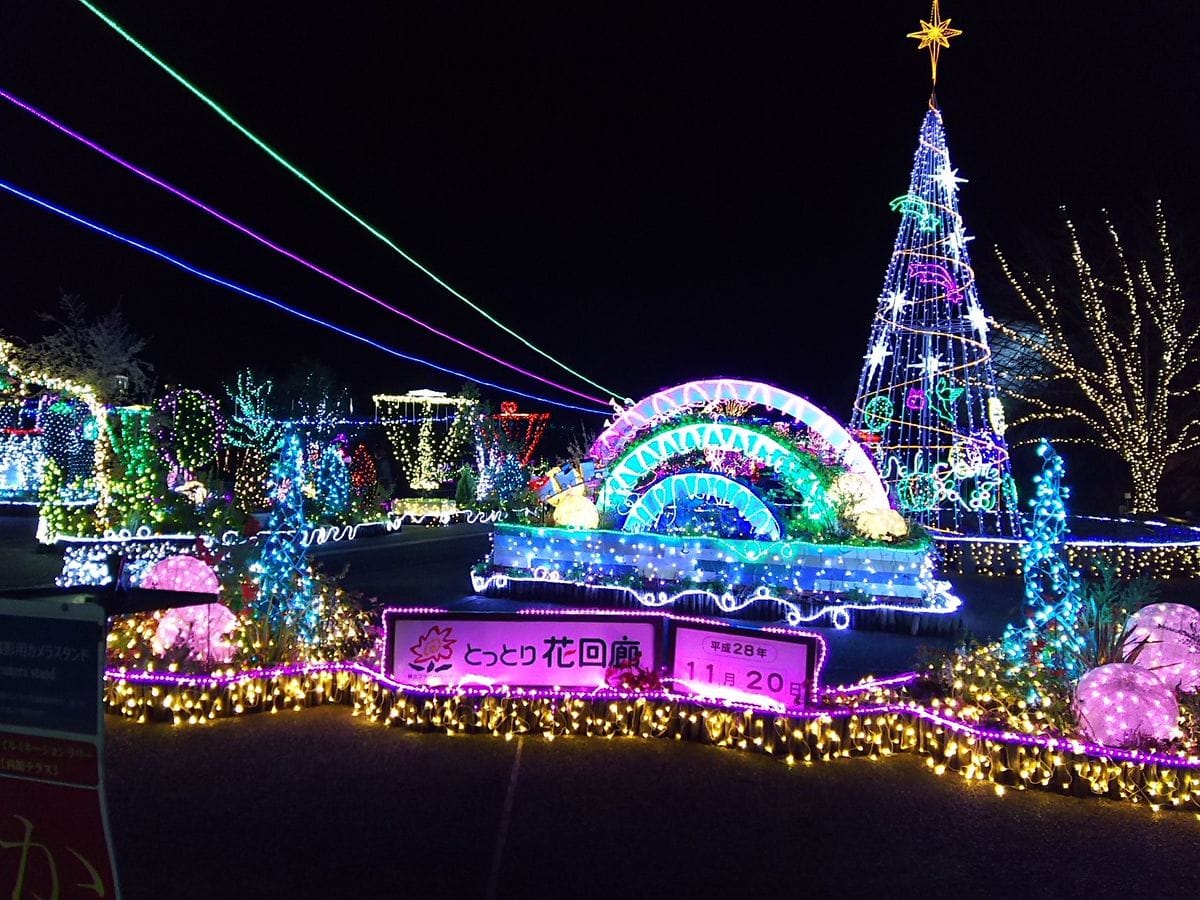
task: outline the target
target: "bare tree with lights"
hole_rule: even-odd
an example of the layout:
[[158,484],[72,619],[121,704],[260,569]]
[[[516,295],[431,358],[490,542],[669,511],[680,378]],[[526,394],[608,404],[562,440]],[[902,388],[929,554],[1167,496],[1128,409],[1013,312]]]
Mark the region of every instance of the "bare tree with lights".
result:
[[91,318],[85,303],[78,295],[62,293],[59,315],[43,314],[42,318],[56,329],[21,351],[21,357],[28,363],[92,387],[103,402],[124,402],[143,398],[150,393],[152,366],[139,357],[148,342],[130,331],[119,307]]
[[1012,342],[1041,363],[1041,373],[1021,378],[1007,393],[1025,406],[1009,427],[1023,428],[1026,438],[1017,443],[1032,443],[1050,430],[1055,441],[1087,444],[1117,453],[1129,468],[1132,482],[1132,513],[1145,514],[1157,512],[1161,484],[1168,460],[1200,447],[1200,350],[1200,321],[1186,315],[1185,295],[1175,269],[1161,201],[1156,206],[1157,260],[1130,262],[1117,231],[1104,214],[1112,258],[1094,262],[1085,255],[1075,223],[1067,219],[1072,273],[1065,280],[1014,272],[999,250],[1000,263],[1012,287],[1034,318],[1035,328],[1018,328],[1001,323],[993,323]]

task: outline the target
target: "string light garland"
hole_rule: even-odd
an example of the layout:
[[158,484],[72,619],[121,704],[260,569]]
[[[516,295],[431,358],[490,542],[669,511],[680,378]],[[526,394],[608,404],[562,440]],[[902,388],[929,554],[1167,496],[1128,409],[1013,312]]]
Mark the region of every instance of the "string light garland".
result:
[[955,774],[973,783],[991,783],[996,794],[1031,789],[1144,804],[1154,811],[1175,808],[1200,812],[1200,762],[1176,755],[1105,747],[1086,741],[1024,734],[963,719],[954,709],[899,700],[895,692],[908,684],[912,676],[823,691],[819,708],[786,714],[739,703],[704,701],[660,691],[597,691],[586,694],[559,691],[471,687],[423,688],[400,684],[358,662],[290,665],[240,672],[226,668],[206,677],[111,666],[105,672],[104,697],[108,711],[144,723],[164,721],[179,725],[204,725],[228,716],[296,710],[332,703],[350,706],[353,715],[391,726],[429,733],[489,735],[506,740],[522,735],[546,739],[580,737],[684,740],[775,757],[790,766],[857,757],[880,760],[902,752],[925,756],[927,768],[936,775]]
[[[234,117],[136,39],[113,19],[87,0],[79,0],[85,7],[167,73],[274,160],[344,214],[453,296],[532,350],[565,371],[596,389],[613,397],[621,397],[621,393],[612,391],[584,376],[538,347],[497,319],[407,253],[389,237],[346,206],[238,121]],[[566,388],[562,389],[587,399],[595,399]]]
[[[1132,485],[1132,513],[1145,514],[1158,510],[1160,487],[1168,460],[1200,447],[1200,417],[1191,401],[1200,391],[1194,367],[1200,360],[1194,320],[1190,322],[1185,295],[1174,266],[1161,200],[1155,208],[1156,236],[1161,256],[1161,274],[1157,279],[1148,263],[1131,264],[1112,222],[1106,223],[1114,257],[1113,278],[1100,273],[1084,254],[1074,222],[1066,220],[1075,279],[1068,291],[1058,291],[1050,278],[1038,283],[1026,273],[1016,274],[1003,254],[997,251],[1004,274],[1038,326],[1032,334],[996,322],[996,329],[1046,366],[1049,372],[1038,379],[1069,388],[1072,399],[1049,401],[1031,381],[1008,392],[1027,409],[1009,425],[1016,430],[1035,424],[1052,428],[1056,442],[1086,444],[1117,453],[1129,469]],[[1078,303],[1084,326],[1079,328],[1070,308]]]
[[469,449],[478,418],[477,401],[466,397],[449,397],[438,392],[417,391],[402,395],[374,395],[373,399],[398,463],[413,490],[422,491],[435,490],[451,477]]
[[532,394],[492,382],[400,351],[314,315],[200,269],[163,251],[112,230],[20,189],[4,181],[0,181],[0,189],[89,229],[156,257],[197,277],[273,307],[310,323],[316,324],[390,355],[431,369],[510,394],[558,407],[591,414],[610,414],[610,409],[580,406]]

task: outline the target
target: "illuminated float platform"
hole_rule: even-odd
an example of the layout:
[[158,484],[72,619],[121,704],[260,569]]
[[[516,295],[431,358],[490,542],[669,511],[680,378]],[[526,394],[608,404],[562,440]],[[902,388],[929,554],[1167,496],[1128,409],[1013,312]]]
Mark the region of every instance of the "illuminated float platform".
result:
[[866,452],[841,424],[804,398],[763,383],[714,378],[669,388],[623,410],[595,441],[586,459],[558,467],[532,483],[541,498],[553,507],[553,523],[497,524],[490,556],[471,574],[475,592],[520,600],[636,606],[834,626],[902,628],[916,632],[953,630],[960,602],[933,573],[933,543],[889,506],[885,487]]

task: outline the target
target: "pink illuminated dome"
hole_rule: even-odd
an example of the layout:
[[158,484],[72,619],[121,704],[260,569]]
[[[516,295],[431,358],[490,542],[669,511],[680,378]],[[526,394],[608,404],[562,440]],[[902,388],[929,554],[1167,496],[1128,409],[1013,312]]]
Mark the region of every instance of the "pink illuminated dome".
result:
[[165,612],[159,622],[152,644],[154,651],[161,656],[175,647],[187,648],[187,658],[198,662],[224,664],[232,661],[237,649],[230,636],[238,626],[238,620],[234,613],[222,604],[210,603],[171,609]]
[[1127,654],[1140,647],[1135,660],[1136,665],[1154,672],[1168,686],[1185,691],[1193,691],[1200,687],[1200,612],[1188,606],[1174,603],[1161,603],[1148,606],[1129,617],[1124,647]]
[[1173,689],[1152,672],[1140,666],[1123,663],[1114,663],[1097,667],[1084,675],[1076,689],[1076,710],[1079,726],[1085,737],[1101,745],[1113,747],[1135,747],[1147,740],[1164,741],[1176,737],[1179,714],[1179,706]]
[[163,559],[151,566],[142,578],[140,586],[144,588],[209,593],[214,595],[219,593],[219,581],[213,569],[203,561],[194,557],[182,555],[175,555]]

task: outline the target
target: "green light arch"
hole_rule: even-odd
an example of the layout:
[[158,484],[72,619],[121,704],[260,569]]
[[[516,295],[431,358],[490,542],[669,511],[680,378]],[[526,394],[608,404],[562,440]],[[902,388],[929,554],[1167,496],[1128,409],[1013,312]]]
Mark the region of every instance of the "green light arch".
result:
[[816,460],[766,433],[733,423],[695,422],[661,431],[636,444],[611,465],[599,492],[597,505],[599,509],[624,515],[634,508],[637,484],[664,462],[691,452],[711,448],[739,454],[771,469],[808,504],[808,512],[814,519],[832,522],[834,512],[821,479],[815,470]]

